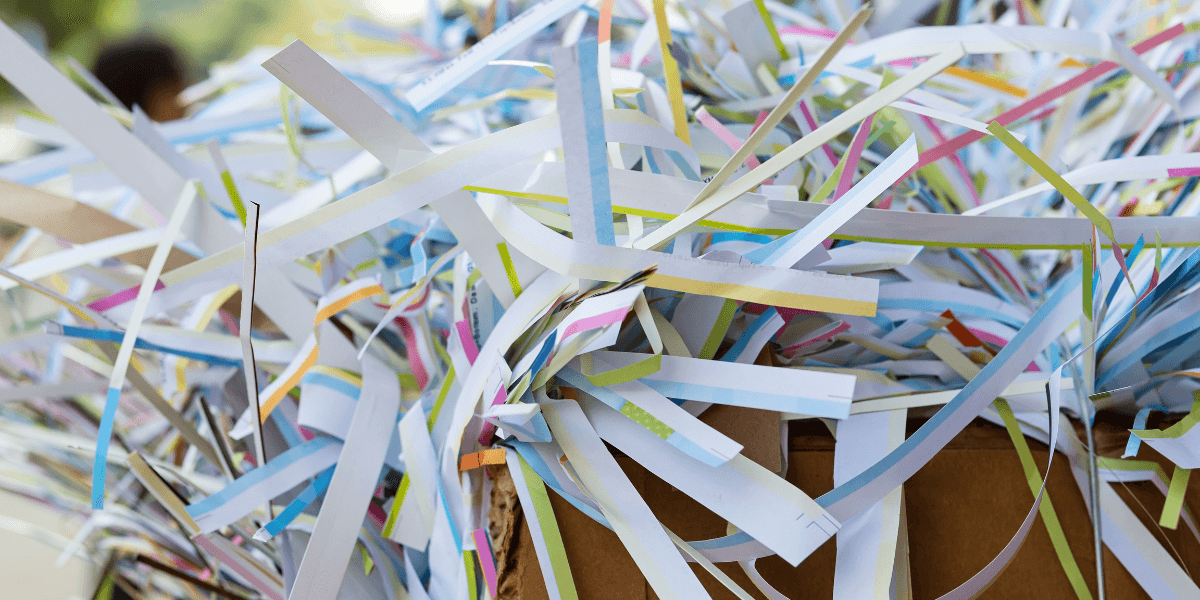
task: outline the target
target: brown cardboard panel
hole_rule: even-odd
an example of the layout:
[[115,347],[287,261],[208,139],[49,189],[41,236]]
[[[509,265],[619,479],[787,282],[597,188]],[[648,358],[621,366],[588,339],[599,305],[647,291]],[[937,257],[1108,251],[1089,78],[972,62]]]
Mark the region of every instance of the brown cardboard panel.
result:
[[715,404],[700,415],[699,419],[743,446],[742,455],[774,473],[779,473],[782,468],[782,451],[780,446],[779,421],[779,412]]
[[[5,181],[0,181],[0,218],[36,228],[76,244],[81,244],[101,240],[112,236],[137,231],[136,227],[105,212],[75,200]],[[194,257],[176,248],[171,249],[163,271],[168,271],[195,261]],[[147,266],[153,253],[153,247],[124,254],[118,258],[143,267]]]
[[[957,440],[937,455],[905,485],[911,543],[912,576],[914,597],[935,598],[953,589],[980,570],[1008,543],[1034,502],[1017,455],[1004,429],[988,423],[976,422],[961,435],[970,445]],[[1007,571],[999,577],[983,598],[1070,598],[1074,596],[1040,516]],[[1063,457],[1059,456],[1052,468],[1052,475],[1047,487],[1074,556],[1091,588],[1095,587],[1091,528],[1085,505]],[[1122,590],[1121,599],[1142,597],[1125,572],[1114,561],[1108,565],[1111,591]],[[1036,463],[1043,466],[1048,455],[1042,446],[1031,442]]]
[[[645,492],[644,497],[657,518],[662,522],[664,526],[686,540],[702,540],[726,536],[726,522],[693,499],[654,475],[647,472],[645,480]],[[714,600],[737,600],[735,596],[701,566],[693,564],[692,568]],[[746,591],[755,589],[750,580],[736,563],[726,563],[717,566]],[[647,598],[657,599],[657,595],[647,585]]]
[[[788,469],[786,479],[814,498],[833,489],[833,449],[834,439],[823,424],[815,420],[790,423]],[[836,538],[832,538],[796,567],[791,566],[777,555],[758,560],[756,566],[760,574],[777,590],[794,600],[811,598],[832,599],[836,548]],[[797,450],[798,446],[808,446],[810,450]]]
[[[615,533],[597,523],[564,500],[552,490],[548,494],[562,536],[568,560],[581,599],[645,600],[647,584],[634,562]],[[520,568],[498,573],[499,600],[548,600],[545,585],[526,521],[523,517],[520,521],[520,533],[516,538],[516,551],[511,551]],[[617,462],[630,477],[631,483],[644,496],[645,470],[628,457],[617,457]],[[516,586],[508,583],[514,579],[519,582]]]
[[[977,419],[904,485],[909,534],[914,599],[934,599],[958,586],[989,562],[1009,540],[1032,505],[1033,497],[1010,439],[1003,428]],[[655,597],[615,535],[550,493],[581,599],[641,600]],[[1012,563],[981,598],[989,600],[1075,597],[1040,518]],[[725,521],[624,457],[617,459],[660,520],[684,539],[699,540],[725,535]],[[1062,455],[1056,458],[1047,488],[1073,554],[1086,581],[1095,595],[1095,569],[1090,519],[1081,494]],[[791,425],[788,479],[814,498],[832,488],[833,439],[819,422],[796,422]],[[757,561],[757,568],[768,582],[792,600],[827,600],[832,597],[836,540],[830,540],[795,569],[776,556]],[[1162,493],[1149,482],[1118,485],[1118,491],[1160,540],[1169,540],[1189,572],[1200,573],[1200,544],[1181,521],[1178,531],[1160,531],[1157,522],[1163,503]],[[523,519],[513,561],[521,564],[519,594],[501,597],[540,600],[547,596]],[[1148,597],[1109,551],[1105,550],[1106,591],[1109,598],[1139,599]],[[1099,423],[1095,432],[1101,455],[1119,455],[1127,437],[1127,423]],[[756,598],[762,597],[735,563],[719,566]],[[700,578],[715,600],[730,600],[734,596],[705,572]],[[1045,466],[1047,446],[1028,439],[1037,464]],[[1139,459],[1164,461],[1144,445]],[[1200,481],[1191,481],[1188,505],[1194,504]],[[910,434],[924,421],[911,419]]]
[[[774,473],[782,471],[783,457],[780,443],[779,412],[715,404],[699,416],[700,420],[737,442],[743,445],[742,455]],[[754,362],[759,365],[775,365],[774,355],[768,347],[764,347]]]
[[[532,543],[527,521],[523,517],[519,522],[518,534],[514,541],[515,547],[511,549],[514,568],[498,571],[498,600],[545,600],[549,598]],[[559,519],[560,527],[564,519]]]

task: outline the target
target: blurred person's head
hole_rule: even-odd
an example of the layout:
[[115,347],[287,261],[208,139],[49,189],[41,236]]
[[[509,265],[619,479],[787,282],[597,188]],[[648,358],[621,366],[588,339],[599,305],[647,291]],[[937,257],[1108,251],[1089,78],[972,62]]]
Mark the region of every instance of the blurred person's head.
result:
[[183,64],[178,52],[167,42],[153,37],[140,37],[114,43],[103,48],[97,57],[93,71],[96,77],[130,110],[136,104],[153,120],[161,122],[175,120],[184,117],[184,108],[177,98],[186,85]]

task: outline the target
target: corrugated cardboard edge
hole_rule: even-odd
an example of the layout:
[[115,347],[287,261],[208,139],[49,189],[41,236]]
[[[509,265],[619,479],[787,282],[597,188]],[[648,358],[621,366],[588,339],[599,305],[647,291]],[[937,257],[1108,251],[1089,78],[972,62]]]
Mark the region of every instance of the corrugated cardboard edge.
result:
[[520,547],[520,534],[524,517],[513,480],[506,465],[491,465],[486,468],[493,481],[489,514],[489,535],[491,539],[497,565],[498,589],[498,599],[520,600],[521,596],[522,571],[526,566],[526,561],[517,560]]

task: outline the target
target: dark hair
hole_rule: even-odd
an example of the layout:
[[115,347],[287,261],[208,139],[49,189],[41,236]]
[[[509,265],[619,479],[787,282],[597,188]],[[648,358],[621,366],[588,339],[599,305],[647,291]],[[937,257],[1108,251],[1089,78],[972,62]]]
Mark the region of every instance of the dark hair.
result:
[[135,104],[146,108],[150,92],[157,86],[182,83],[185,75],[180,57],[175,49],[165,41],[151,37],[143,37],[112,44],[102,49],[97,58],[93,71],[96,77],[129,109]]

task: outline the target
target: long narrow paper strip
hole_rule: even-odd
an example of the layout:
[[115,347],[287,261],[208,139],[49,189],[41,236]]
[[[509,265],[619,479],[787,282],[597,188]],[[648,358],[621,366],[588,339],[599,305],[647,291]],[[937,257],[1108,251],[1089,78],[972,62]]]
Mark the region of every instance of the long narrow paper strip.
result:
[[[895,554],[899,550],[898,543],[903,488],[898,488],[870,508],[846,522],[837,536],[837,557],[834,575],[834,599],[887,597],[892,583]],[[907,413],[904,409],[853,416],[839,424],[837,444],[835,448],[834,483],[840,485],[896,447],[903,439]]]
[[679,555],[657,521],[625,477],[615,461],[589,426],[581,409],[572,402],[559,402],[546,405],[545,414],[552,430],[558,433],[562,445],[576,472],[580,475],[617,533],[628,545],[635,560],[659,596],[664,599],[687,598],[706,599],[710,597]]
[[525,516],[529,525],[536,553],[545,581],[547,590],[552,600],[577,600],[578,595],[567,559],[560,531],[544,485],[535,473],[517,452],[506,452],[507,462],[519,498],[526,511]]
[[203,533],[215,531],[248,514],[256,508],[260,507],[280,493],[328,468],[337,461],[342,445],[329,437],[318,437],[309,442],[286,451],[267,463],[243,475],[220,491],[188,506],[187,510]]
[[311,538],[289,597],[290,600],[331,600],[336,597],[361,523],[382,466],[395,416],[399,410],[400,392],[398,383],[391,371],[370,355],[363,359],[363,393],[359,400],[348,436]]
[[114,360],[113,368],[97,437],[97,448],[92,477],[92,508],[99,509],[104,508],[104,500],[107,448],[111,437],[119,399],[140,327],[153,291],[153,282],[157,281],[175,237],[179,232],[190,209],[197,192],[194,183],[189,182],[185,185],[146,271],[118,353]]
[[554,53],[555,86],[558,111],[562,124],[564,157],[567,166],[571,216],[575,239],[589,243],[615,245],[605,142],[603,136],[604,130],[597,70],[597,47],[595,38],[586,37],[575,48],[561,48]]

